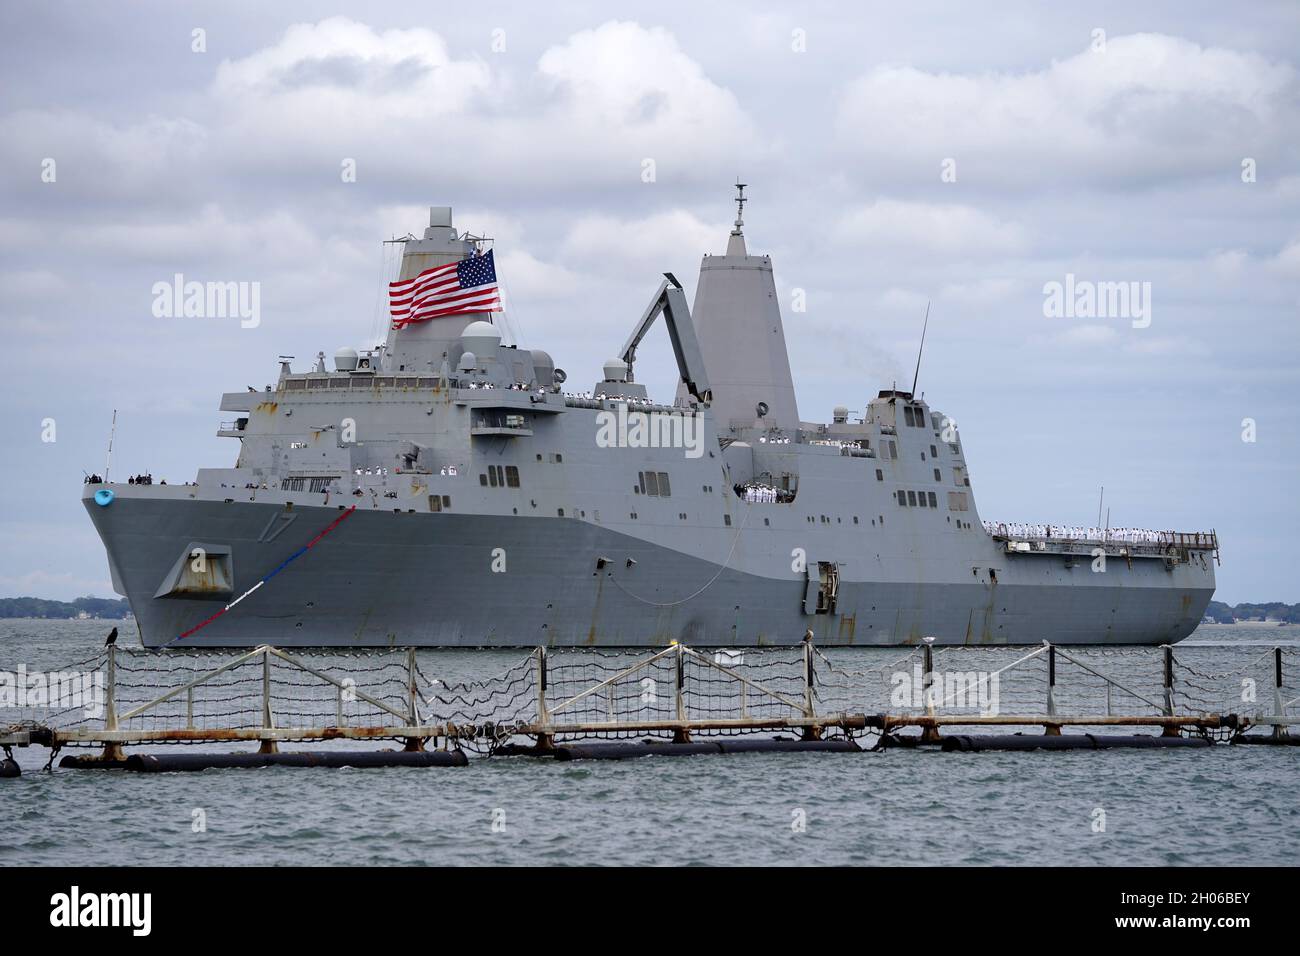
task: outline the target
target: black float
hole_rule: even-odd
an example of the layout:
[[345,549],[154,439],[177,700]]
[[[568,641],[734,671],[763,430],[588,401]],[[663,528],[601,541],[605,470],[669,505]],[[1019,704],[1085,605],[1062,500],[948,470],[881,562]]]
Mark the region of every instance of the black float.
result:
[[351,767],[355,768],[465,766],[469,761],[462,750],[435,751],[364,751],[260,753],[195,753],[173,754],[132,754],[124,762],[125,769],[136,772],[155,773],[230,768],[254,768],[278,766],[334,768]]

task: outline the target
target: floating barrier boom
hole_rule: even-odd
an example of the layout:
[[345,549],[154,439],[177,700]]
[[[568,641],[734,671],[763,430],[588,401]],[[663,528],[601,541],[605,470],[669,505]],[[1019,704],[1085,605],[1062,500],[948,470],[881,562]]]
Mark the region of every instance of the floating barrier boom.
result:
[[[1047,643],[1035,648],[917,646],[892,662],[854,670],[861,657],[842,650],[832,659],[807,641],[793,647],[705,651],[677,644],[648,653],[536,649],[501,674],[486,680],[455,682],[427,678],[415,649],[287,652],[267,645],[242,653],[199,650],[139,651],[110,646],[82,665],[105,677],[101,711],[49,692],[45,707],[0,707],[1,776],[16,776],[13,747],[44,746],[52,750],[103,747],[102,754],[66,757],[62,766],[164,770],[219,766],[462,765],[465,750],[491,756],[522,753],[566,759],[765,750],[855,750],[932,744],[955,750],[1105,748],[1120,746],[1183,746],[1190,739],[1244,741],[1247,729],[1269,727],[1269,742],[1288,743],[1299,697],[1283,658],[1297,646],[1249,647],[1201,644],[1184,647],[1064,650]],[[257,754],[203,754],[197,760],[123,754],[126,745],[258,742]],[[282,754],[280,743],[395,741],[402,750]],[[1157,737],[1061,733],[1065,728],[1159,728]],[[1247,713],[1241,686],[1272,686],[1271,700]],[[1038,736],[987,737],[969,730],[1040,727]],[[453,758],[384,757],[431,752],[460,755]],[[1128,658],[1122,680],[1113,674],[1117,658]]]

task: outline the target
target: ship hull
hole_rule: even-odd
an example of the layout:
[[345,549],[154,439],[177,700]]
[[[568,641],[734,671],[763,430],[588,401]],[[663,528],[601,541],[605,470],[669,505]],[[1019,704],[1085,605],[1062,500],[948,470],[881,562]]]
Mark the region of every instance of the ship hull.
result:
[[[1052,556],[1007,557],[983,531],[974,547],[997,572],[994,581],[970,565],[970,555],[917,555],[896,571],[884,566],[841,579],[833,613],[810,613],[805,575],[763,573],[697,557],[681,549],[574,518],[409,512],[371,506],[348,511],[351,502],[291,507],[279,501],[194,500],[177,488],[119,493],[110,507],[85,504],[107,550],[116,589],[129,599],[144,646],[569,646],[656,647],[674,640],[707,647],[797,644],[810,629],[819,645],[887,646],[915,643],[930,635],[940,644],[1159,644],[1180,641],[1196,628],[1214,591],[1213,565],[1205,553],[1172,567],[1160,560],[1111,561],[1105,573],[1094,573],[1087,562]],[[162,582],[195,545],[227,549],[233,578],[228,595],[157,597]],[[227,612],[212,616],[283,565],[281,570]],[[346,513],[347,517],[306,551],[300,550]]]

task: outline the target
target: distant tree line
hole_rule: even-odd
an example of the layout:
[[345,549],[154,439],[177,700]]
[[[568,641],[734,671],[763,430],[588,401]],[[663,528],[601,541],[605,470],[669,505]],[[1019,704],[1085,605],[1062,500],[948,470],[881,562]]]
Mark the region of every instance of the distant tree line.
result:
[[1300,604],[1288,604],[1280,602],[1258,603],[1243,603],[1232,605],[1217,601],[1211,601],[1205,615],[1216,623],[1232,623],[1240,621],[1261,620],[1271,620],[1290,623],[1300,623]]
[[109,599],[86,596],[69,602],[41,599],[32,597],[0,598],[0,618],[30,618],[63,619],[78,618],[84,611],[90,618],[123,619],[130,614],[129,603],[124,599]]

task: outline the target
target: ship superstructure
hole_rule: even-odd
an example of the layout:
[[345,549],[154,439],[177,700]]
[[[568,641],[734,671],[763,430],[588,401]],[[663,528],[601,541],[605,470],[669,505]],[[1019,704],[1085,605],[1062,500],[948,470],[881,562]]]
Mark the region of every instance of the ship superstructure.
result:
[[[661,645],[673,639],[697,645],[794,644],[810,631],[818,644],[983,643],[1162,643],[1180,640],[1196,627],[1213,592],[1218,543],[1213,534],[1164,534],[1137,541],[1098,533],[1032,534],[980,521],[960,435],[949,418],[916,395],[893,387],[877,392],[857,418],[837,407],[829,424],[800,421],[769,256],[749,254],[739,213],[723,254],[704,256],[693,310],[675,277],[667,273],[621,350],[590,390],[577,391],[546,352],[507,344],[489,312],[439,317],[393,329],[374,350],[343,349],[302,372],[284,360],[274,386],[224,394],[220,410],[235,417],[217,432],[241,444],[233,467],[201,470],[190,484],[87,484],[82,499],[105,544],[115,588],[128,597],[145,645]],[[456,229],[448,207],[434,207],[424,237],[406,242],[399,281],[480,254],[481,243]],[[662,322],[670,338],[681,382],[671,402],[655,402],[635,379],[636,346]]]

